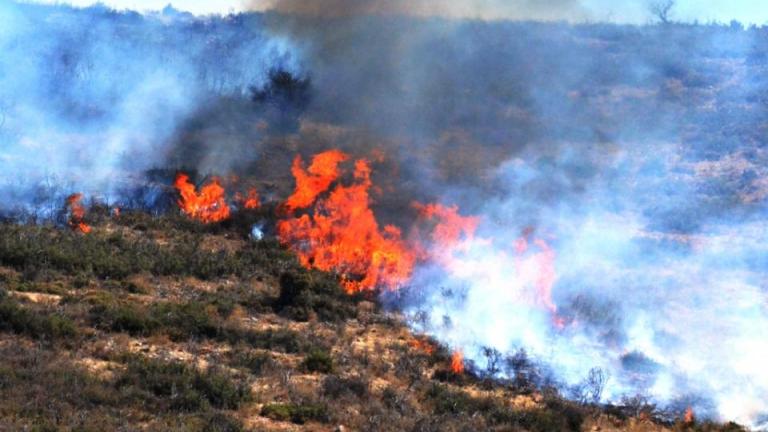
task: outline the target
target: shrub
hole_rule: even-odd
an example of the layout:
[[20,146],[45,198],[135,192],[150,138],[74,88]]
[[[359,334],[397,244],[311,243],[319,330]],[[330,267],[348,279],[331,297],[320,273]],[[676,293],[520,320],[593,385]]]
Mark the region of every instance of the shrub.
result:
[[311,271],[301,268],[296,268],[285,272],[280,275],[280,294],[275,303],[275,311],[292,319],[306,321],[313,314],[325,321],[338,321],[355,316],[354,299],[343,292],[337,280],[330,275],[315,271]]
[[302,363],[302,369],[309,372],[330,373],[333,371],[333,361],[329,353],[321,350],[312,350],[305,358]]
[[231,365],[235,367],[245,368],[250,372],[256,375],[262,374],[265,369],[270,366],[273,362],[272,356],[268,353],[264,352],[245,351],[239,350],[232,353]]
[[24,334],[36,339],[47,339],[51,340],[71,338],[77,336],[77,328],[73,321],[66,317],[61,315],[42,311],[32,311],[22,306],[12,299],[7,297],[0,297],[0,331],[11,331],[15,333]]
[[204,418],[204,424],[202,427],[202,432],[240,432],[244,430],[242,422],[228,415],[218,412],[214,412]]
[[317,404],[283,404],[275,403],[262,406],[261,415],[274,420],[283,421],[290,421],[299,424],[303,424],[309,421],[328,422],[329,418],[328,410],[326,406]]
[[206,304],[195,301],[181,304],[173,303],[164,303],[153,306],[151,312],[152,317],[162,324],[165,330],[173,340],[184,340],[190,337],[200,337],[215,338],[221,334],[221,323],[215,311],[209,311]]
[[237,409],[242,402],[249,400],[250,392],[247,385],[235,382],[222,372],[213,369],[202,372],[178,362],[167,362],[139,357],[133,357],[128,360],[127,369],[117,382],[118,388],[133,387],[144,390],[169,402],[171,409],[182,411],[206,410],[209,406],[222,409]]
[[118,332],[126,332],[132,335],[137,335],[146,336],[152,333],[159,327],[160,323],[150,315],[144,307],[127,303],[113,302],[115,303],[101,303],[97,304],[90,309],[90,319],[94,326],[107,330]]
[[368,383],[361,379],[356,377],[346,378],[342,378],[332,375],[325,378],[323,382],[323,395],[333,398],[339,398],[345,395],[351,395],[360,398],[367,396],[368,392]]

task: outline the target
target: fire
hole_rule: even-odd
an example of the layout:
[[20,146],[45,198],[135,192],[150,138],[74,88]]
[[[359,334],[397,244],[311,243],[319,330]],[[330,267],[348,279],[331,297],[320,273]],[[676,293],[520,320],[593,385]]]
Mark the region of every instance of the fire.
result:
[[200,188],[200,193],[197,192],[194,184],[190,183],[189,176],[183,173],[178,173],[174,183],[175,188],[180,192],[180,198],[177,202],[181,210],[190,217],[205,223],[210,223],[222,221],[230,216],[230,210],[225,198],[225,191],[218,178],[214,178],[206,185]]
[[338,165],[342,162],[347,160],[349,156],[338,150],[330,150],[314,156],[311,165],[305,170],[303,166],[303,161],[299,155],[294,159],[291,170],[296,182],[296,187],[294,192],[284,204],[285,209],[290,212],[311,206],[316,200],[319,195],[328,190],[329,186],[339,177],[340,173]]
[[688,407],[685,412],[684,415],[684,423],[689,425],[694,423],[695,421],[695,417],[694,412],[692,407]]
[[331,188],[332,183],[340,176],[338,164],[349,157],[335,149],[315,156],[309,168],[305,170],[300,156],[295,159],[292,170],[296,180],[296,190],[283,205],[288,212],[306,208],[310,212],[297,217],[291,216],[277,223],[279,239],[295,251],[303,265],[326,271],[337,271],[342,279],[342,284],[348,293],[372,290],[379,288],[396,289],[410,277],[416,260],[416,255],[403,240],[399,229],[390,225],[380,227],[370,206],[371,169],[368,161],[363,159],[356,161],[354,167],[354,184],[347,186],[339,184]]
[[411,348],[422,352],[428,355],[432,355],[435,351],[435,346],[430,342],[426,339],[416,337],[410,340],[409,340],[408,344]]
[[235,194],[235,200],[245,209],[257,209],[261,206],[259,194],[255,188],[250,188],[245,196],[239,193]]
[[556,280],[555,263],[555,251],[542,239],[532,237],[533,230],[527,229],[515,243],[514,247],[517,254],[516,265],[521,278],[535,289],[535,302],[550,311],[553,315],[557,313],[557,308],[552,298],[552,290]]
[[91,231],[91,227],[83,221],[85,216],[85,207],[81,204],[82,194],[76,193],[69,196],[66,200],[66,205],[68,209],[69,215],[68,225],[73,229],[87,234]]
[[[466,251],[474,237],[480,221],[480,217],[470,216],[461,216],[457,206],[450,207],[439,204],[428,204],[414,203],[413,207],[419,212],[419,220],[417,228],[411,234],[412,243],[420,249],[420,257],[424,259],[431,259],[449,267],[457,252]],[[429,252],[424,250],[425,242],[422,238],[421,231],[430,232],[430,240],[433,247]]]
[[463,353],[457,350],[453,352],[451,359],[451,363],[450,368],[453,373],[458,375],[464,373],[465,368],[464,364]]

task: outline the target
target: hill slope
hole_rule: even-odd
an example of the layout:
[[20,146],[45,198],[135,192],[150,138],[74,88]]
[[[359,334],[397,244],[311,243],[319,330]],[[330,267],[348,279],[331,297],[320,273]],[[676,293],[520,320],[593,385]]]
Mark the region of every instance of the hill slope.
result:
[[[537,370],[522,354],[505,359],[489,354],[489,365],[468,365],[465,373],[451,371],[451,354],[433,342],[412,334],[394,312],[384,313],[372,299],[346,296],[333,275],[303,269],[294,257],[272,240],[254,241],[245,236],[247,223],[203,226],[175,217],[154,218],[137,212],[102,219],[88,236],[52,227],[0,225],[0,381],[0,430],[109,430],[292,431],[357,430],[392,431],[509,430],[532,431],[624,430],[633,431],[738,431],[741,427],[669,420],[639,399],[620,408],[565,401],[553,388],[536,388],[530,384]],[[504,370],[516,379],[490,379],[494,370]]]

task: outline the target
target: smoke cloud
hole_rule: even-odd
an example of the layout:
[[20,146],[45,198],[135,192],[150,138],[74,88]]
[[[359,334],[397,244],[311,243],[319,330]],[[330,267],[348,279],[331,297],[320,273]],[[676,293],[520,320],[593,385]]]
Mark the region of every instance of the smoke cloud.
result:
[[[374,171],[381,192],[373,206],[382,223],[395,223],[407,230],[411,201],[439,201],[481,218],[477,236],[455,257],[460,266],[422,266],[399,295],[385,298],[410,314],[412,327],[437,337],[482,369],[486,347],[509,355],[524,349],[564,391],[577,387],[597,367],[608,377],[601,401],[614,402],[639,394],[673,410],[692,405],[698,414],[764,426],[768,417],[768,375],[760,363],[768,351],[764,336],[768,328],[768,225],[768,153],[765,149],[767,30],[731,26],[661,25],[640,26],[468,20],[456,17],[499,18],[498,10],[543,20],[590,15],[579,2],[404,2],[392,1],[277,2],[253,6],[272,12],[199,19],[169,9],[159,14],[116,13],[98,6],[83,10],[0,2],[0,186],[8,204],[48,214],[63,201],[54,194],[78,191],[119,201],[148,181],[147,170],[188,167],[206,174],[238,173],[278,181],[288,178],[291,157],[337,147],[357,157],[380,153],[387,159]],[[551,300],[541,301],[541,283],[546,282]],[[515,245],[526,238],[528,250]]]
[[308,1],[296,0],[259,0],[251,2],[251,10],[269,10],[289,14],[299,14],[320,17],[348,17],[366,15],[391,15],[454,18],[485,19],[569,20],[580,21],[588,18],[588,13],[578,0],[549,0],[545,1],[525,0],[502,1],[498,0],[467,0],[463,1],[435,0],[336,0],[327,1],[313,0]]
[[151,168],[164,167],[179,127],[202,107],[219,97],[246,95],[252,85],[258,87],[267,82],[270,68],[294,68],[287,42],[263,33],[257,23],[218,18],[198,20],[169,8],[162,13],[146,16],[131,12],[118,13],[100,6],[83,9],[43,6],[2,1],[0,5],[0,116],[0,172],[0,188],[12,198],[3,202],[4,210],[33,210],[43,217],[48,216],[62,201],[60,195],[76,190],[109,201],[121,200],[121,191],[133,188],[143,181],[143,172]]

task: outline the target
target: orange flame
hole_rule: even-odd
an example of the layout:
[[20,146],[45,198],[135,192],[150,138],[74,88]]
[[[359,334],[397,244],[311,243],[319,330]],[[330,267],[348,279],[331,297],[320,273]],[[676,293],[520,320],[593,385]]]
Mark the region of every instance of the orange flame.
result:
[[[419,213],[418,229],[414,230],[411,235],[412,243],[419,248],[419,256],[423,259],[433,259],[445,266],[450,266],[456,252],[466,251],[475,234],[480,221],[480,217],[472,216],[460,216],[458,206],[447,207],[440,204],[429,204],[413,203],[412,205]],[[424,250],[425,243],[421,238],[421,231],[431,232],[430,238],[433,246],[429,252]]]
[[[286,219],[277,223],[278,238],[297,253],[303,265],[326,271],[336,271],[340,273],[345,291],[352,293],[380,288],[395,289],[410,277],[416,260],[415,253],[409,249],[402,239],[400,229],[390,225],[381,229],[370,207],[371,169],[367,160],[355,161],[354,182],[351,186],[338,185],[329,191],[331,185],[339,176],[338,164],[349,158],[346,154],[334,150],[316,155],[309,168],[305,172],[301,158],[294,160],[293,173],[296,178],[296,190],[283,206],[287,209],[293,210],[314,205],[312,213]],[[320,198],[327,191],[327,196]]]
[[316,200],[319,195],[328,190],[329,186],[340,176],[338,165],[349,158],[349,156],[338,150],[330,150],[314,156],[311,164],[307,170],[304,170],[302,158],[298,156],[294,159],[291,170],[296,182],[296,187],[294,192],[284,204],[285,209],[290,212],[311,206]]
[[235,194],[235,200],[245,209],[257,209],[261,206],[259,194],[255,188],[250,188],[245,196],[239,193]]
[[435,351],[435,347],[432,343],[425,339],[415,337],[415,338],[409,340],[408,344],[411,348],[416,350],[421,351],[428,355],[432,355]]
[[75,193],[66,198],[66,205],[68,209],[69,215],[68,225],[74,230],[77,230],[85,234],[91,232],[91,227],[83,221],[85,216],[85,208],[82,204],[82,193]]
[[458,375],[463,374],[465,369],[463,357],[463,353],[460,351],[454,351],[451,358],[451,363],[450,367],[452,372]]
[[688,407],[685,412],[684,415],[684,423],[689,424],[689,425],[694,423],[695,421],[695,417],[694,412],[692,407]]
[[175,188],[180,192],[180,198],[177,202],[181,210],[190,217],[205,223],[210,223],[222,221],[230,216],[230,210],[225,199],[225,191],[217,177],[213,178],[210,183],[202,187],[198,194],[194,184],[190,183],[189,176],[183,173],[178,173],[174,183]]

